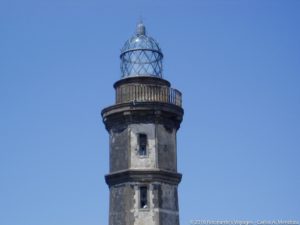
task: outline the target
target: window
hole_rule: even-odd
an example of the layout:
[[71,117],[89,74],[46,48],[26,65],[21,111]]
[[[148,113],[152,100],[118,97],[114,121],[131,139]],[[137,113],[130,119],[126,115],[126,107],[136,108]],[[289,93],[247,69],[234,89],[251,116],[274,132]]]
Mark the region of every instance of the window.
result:
[[148,208],[148,190],[147,186],[141,186],[140,189],[140,208],[144,209]]
[[139,134],[138,141],[138,152],[140,156],[146,156],[147,154],[147,135],[145,134]]

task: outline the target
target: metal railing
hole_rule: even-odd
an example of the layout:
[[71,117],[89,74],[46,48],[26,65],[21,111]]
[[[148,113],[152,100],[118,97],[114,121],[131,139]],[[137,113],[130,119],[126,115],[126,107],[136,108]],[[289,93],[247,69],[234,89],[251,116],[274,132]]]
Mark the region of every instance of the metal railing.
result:
[[116,104],[124,103],[129,102],[163,102],[167,103],[174,104],[181,107],[182,105],[182,94],[178,90],[171,88],[163,86],[153,85],[134,84],[132,85],[121,86],[116,89]]

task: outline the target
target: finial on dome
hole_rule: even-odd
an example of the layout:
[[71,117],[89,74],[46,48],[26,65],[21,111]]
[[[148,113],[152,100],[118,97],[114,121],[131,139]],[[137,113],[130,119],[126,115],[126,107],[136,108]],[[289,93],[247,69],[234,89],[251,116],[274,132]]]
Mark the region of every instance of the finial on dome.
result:
[[145,26],[142,21],[140,21],[137,26],[136,31],[136,35],[138,36],[142,35],[146,35],[146,30]]

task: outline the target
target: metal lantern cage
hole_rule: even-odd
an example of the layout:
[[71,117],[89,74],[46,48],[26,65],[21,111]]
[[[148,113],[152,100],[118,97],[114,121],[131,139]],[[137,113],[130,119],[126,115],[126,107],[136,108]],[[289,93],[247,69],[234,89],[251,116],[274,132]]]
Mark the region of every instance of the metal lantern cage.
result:
[[146,35],[146,30],[144,24],[140,23],[137,26],[136,34],[128,40],[125,43],[121,51],[120,57],[121,61],[121,68],[122,78],[137,76],[150,76],[162,78],[162,72],[163,68],[162,63],[163,55],[159,46],[157,42],[152,38]]

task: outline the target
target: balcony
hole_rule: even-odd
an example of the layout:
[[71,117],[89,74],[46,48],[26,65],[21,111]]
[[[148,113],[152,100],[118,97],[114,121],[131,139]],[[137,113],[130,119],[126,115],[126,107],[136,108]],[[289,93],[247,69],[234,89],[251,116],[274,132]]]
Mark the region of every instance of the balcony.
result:
[[142,84],[129,84],[127,85],[123,85],[116,88],[116,104],[126,103],[131,102],[159,102],[168,103],[176,105],[180,107],[182,106],[182,96],[181,92],[175,89],[165,86],[156,85]]

